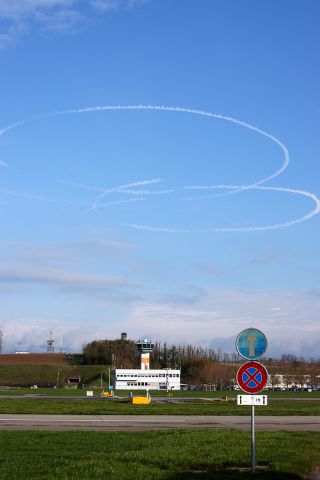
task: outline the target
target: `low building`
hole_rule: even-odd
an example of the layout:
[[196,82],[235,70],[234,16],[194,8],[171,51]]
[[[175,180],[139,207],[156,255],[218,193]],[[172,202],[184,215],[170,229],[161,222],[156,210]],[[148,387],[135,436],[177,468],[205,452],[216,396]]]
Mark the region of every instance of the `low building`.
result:
[[282,390],[291,389],[299,389],[320,388],[320,374],[313,377],[313,382],[312,384],[310,375],[306,374],[302,374],[298,375],[294,374],[281,374],[275,373],[277,374],[269,374],[269,379],[267,384],[267,388],[271,389],[278,389]]
[[180,390],[181,374],[180,369],[114,369],[113,374],[113,384],[115,390],[166,390],[164,391]]

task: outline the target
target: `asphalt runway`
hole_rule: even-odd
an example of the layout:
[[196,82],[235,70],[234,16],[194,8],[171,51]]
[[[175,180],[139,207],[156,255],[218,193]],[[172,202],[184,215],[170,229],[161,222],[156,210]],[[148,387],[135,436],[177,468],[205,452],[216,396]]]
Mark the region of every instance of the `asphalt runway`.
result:
[[[141,431],[150,430],[191,428],[200,429],[206,428],[219,429],[228,428],[249,431],[251,427],[251,416],[189,416],[181,415],[177,416],[153,415],[40,415],[15,414],[0,414],[0,430],[42,430],[55,431],[78,430],[103,431]],[[255,416],[255,423],[256,431],[309,431],[320,432],[320,416]]]

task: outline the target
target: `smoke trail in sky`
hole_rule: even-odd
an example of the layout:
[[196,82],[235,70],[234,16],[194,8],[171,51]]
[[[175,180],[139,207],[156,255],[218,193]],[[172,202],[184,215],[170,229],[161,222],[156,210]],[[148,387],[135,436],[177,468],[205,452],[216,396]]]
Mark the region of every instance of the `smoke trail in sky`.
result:
[[175,190],[133,190],[125,189],[121,189],[117,192],[124,193],[134,195],[159,195],[170,194],[175,192]]
[[124,200],[110,202],[102,204],[96,205],[91,205],[86,211],[85,209],[85,213],[87,213],[91,211],[100,209],[113,206],[129,203],[133,202],[147,200],[144,198],[139,197],[141,198],[136,198]]
[[4,135],[6,133],[11,130],[23,125],[24,124],[28,122],[30,120],[24,120],[22,121],[16,122],[7,126],[2,129],[0,129],[0,136]]
[[60,179],[59,181],[64,184],[68,186],[69,186],[86,190],[99,192],[103,192],[106,190],[103,188],[95,187],[93,186],[81,184]]
[[[100,106],[87,107],[56,112],[48,115],[54,116],[59,115],[96,112],[100,111],[125,110],[143,110],[164,111],[180,113],[187,113],[222,120],[241,126],[259,134],[267,138],[280,147],[283,153],[284,157],[282,164],[275,172],[255,182],[248,185],[243,185],[237,189],[233,189],[222,195],[234,194],[263,184],[275,178],[284,172],[288,167],[290,160],[288,149],[281,141],[274,136],[255,126],[229,116],[218,114],[196,109],[185,107],[146,105],[102,105]],[[110,190],[103,193],[96,198],[93,204],[97,209],[99,201],[107,194],[112,192]]]
[[50,203],[64,204],[71,205],[86,206],[91,205],[87,203],[89,202],[74,201],[70,200],[70,201],[64,199],[44,196],[43,195],[39,195],[27,192],[19,192],[11,190],[5,189],[0,189],[0,194],[1,194],[14,197],[18,197],[30,200],[43,201]]
[[[302,190],[289,188],[273,187],[262,187],[263,184],[277,177],[287,169],[290,161],[289,154],[286,146],[278,139],[274,136],[255,126],[229,116],[209,112],[192,108],[184,107],[149,105],[100,105],[54,112],[53,112],[12,124],[0,130],[0,136],[7,132],[24,124],[32,120],[37,120],[71,114],[76,114],[105,111],[123,110],[121,111],[138,110],[160,111],[167,112],[186,113],[225,121],[239,126],[261,135],[276,144],[281,150],[283,154],[283,161],[279,168],[274,172],[248,185],[193,185],[184,187],[185,189],[194,190],[227,190],[223,195],[237,193],[247,190],[260,190],[281,192],[298,195],[312,199],[315,204],[315,208],[305,215],[296,219],[278,224],[262,226],[209,228],[196,231],[201,232],[243,232],[273,230],[288,227],[309,220],[320,212],[320,200],[315,194]],[[66,185],[77,187],[97,192],[98,194],[87,211],[139,200],[145,200],[145,198],[139,198],[110,202],[102,204],[101,201],[107,195],[113,193],[122,193],[136,195],[157,195],[174,192],[172,190],[152,191],[132,190],[132,187],[143,186],[163,181],[159,178],[150,180],[145,180],[131,183],[108,189],[101,188],[64,181]],[[196,230],[182,229],[178,229],[166,227],[155,227],[147,225],[129,224],[128,227],[142,229],[148,231],[168,232],[172,233],[179,232],[190,232]],[[2,190],[0,192],[8,194],[19,195],[17,192],[11,192]],[[46,199],[50,201],[64,201],[57,199]],[[22,196],[32,196],[29,194],[20,194]]]
[[107,195],[113,193],[117,192],[118,193],[125,189],[132,187],[140,186],[144,186],[153,184],[158,183],[162,181],[159,177],[155,179],[138,181],[123,185],[116,187],[110,189],[104,190],[97,196],[92,205],[93,209],[95,208],[99,208],[98,203],[103,198]]
[[163,180],[159,179],[154,179],[150,180],[145,180],[134,182],[129,184],[123,185],[109,189],[88,185],[72,182],[64,180],[59,181],[64,184],[72,187],[79,188],[86,190],[100,192],[99,196],[97,198],[101,199],[105,195],[113,193],[122,193],[136,195],[154,195],[172,193],[175,191],[173,190],[160,190],[156,191],[142,190],[137,190],[129,189],[129,187],[142,186],[158,183]]
[[[288,193],[302,196],[313,200],[315,204],[315,208],[303,216],[283,223],[261,226],[237,227],[224,227],[200,229],[196,230],[182,229],[178,229],[167,227],[153,227],[149,225],[131,224],[126,224],[128,227],[147,231],[175,233],[188,233],[192,232],[205,233],[232,232],[247,232],[262,231],[275,230],[292,226],[296,224],[304,222],[310,219],[320,213],[320,198],[310,192],[302,190],[289,188],[277,187],[256,186],[250,188],[254,190],[272,191]],[[243,185],[234,185],[230,186],[222,185],[214,187],[212,186],[209,188],[237,190],[242,189]]]
[[[101,209],[106,207],[128,203],[139,200],[146,200],[145,198],[126,200],[116,201],[105,203],[100,203],[101,199],[107,195],[113,193],[119,193],[137,196],[146,195],[146,196],[159,195],[170,194],[174,192],[174,190],[135,190],[131,188],[133,187],[140,186],[144,186],[153,184],[158,183],[163,180],[159,179],[143,180],[134,182],[109,189],[105,189],[98,187],[87,185],[61,180],[61,182],[69,186],[70,186],[87,190],[92,191],[101,192],[92,204],[90,208],[85,210],[85,213],[95,210]],[[131,187],[130,189],[126,187]]]
[[279,139],[265,131],[253,125],[229,116],[209,112],[197,109],[185,107],[149,105],[102,105],[100,106],[87,107],[56,112],[47,115],[50,116],[55,116],[68,114],[83,113],[114,110],[144,110],[163,111],[181,113],[187,113],[225,121],[232,123],[250,130],[259,134],[267,138],[280,147],[283,153],[284,157],[282,164],[278,170],[271,174],[251,184],[242,186],[241,190],[249,189],[252,187],[260,185],[275,178],[284,172],[288,167],[290,160],[288,149]]
[[96,112],[101,111],[124,110],[140,110],[163,111],[181,113],[187,113],[225,121],[241,126],[257,133],[267,138],[280,147],[283,153],[284,157],[282,164],[278,170],[267,176],[251,184],[243,186],[242,190],[248,189],[252,186],[260,185],[275,178],[285,171],[289,164],[290,160],[288,151],[285,145],[278,139],[274,136],[255,126],[229,116],[209,112],[197,109],[185,107],[150,105],[102,105],[100,106],[96,106],[73,109],[54,112],[37,116],[29,120],[24,120],[10,125],[0,130],[0,136],[10,130],[18,127],[32,120],[39,120],[52,117],[73,114]]

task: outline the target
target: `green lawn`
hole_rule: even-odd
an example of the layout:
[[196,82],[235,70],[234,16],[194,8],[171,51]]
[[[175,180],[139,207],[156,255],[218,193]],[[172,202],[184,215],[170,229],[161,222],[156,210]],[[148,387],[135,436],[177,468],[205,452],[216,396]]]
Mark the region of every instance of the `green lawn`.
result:
[[[94,385],[88,386],[84,389],[50,388],[40,388],[36,389],[26,388],[0,388],[0,395],[12,395],[39,394],[60,396],[58,395],[85,396],[86,394],[86,390],[94,390],[94,395],[99,395],[101,390],[100,385],[100,378],[99,373],[94,374],[87,369],[87,374],[91,373],[94,376],[96,384]],[[177,391],[173,392],[173,398],[218,398],[227,396],[229,398],[237,398],[235,397],[243,392],[240,391]],[[320,399],[320,392],[295,392],[285,391],[281,392],[277,391],[264,391],[258,394],[267,394],[269,399],[276,398],[290,398],[294,399],[305,398],[309,398]],[[151,391],[151,395],[154,397],[166,397],[166,391]],[[124,390],[118,390],[115,394],[122,396],[127,396],[129,392]],[[107,390],[108,386],[103,376],[103,388]],[[134,394],[145,394],[145,391],[133,391]],[[95,369],[99,366],[93,366]]]
[[[1,389],[0,387],[0,396],[11,396],[34,395],[57,396],[75,396],[77,397],[86,396],[86,390],[81,389],[65,388],[41,388],[35,389],[27,388]],[[101,388],[94,388],[95,395],[100,395]],[[90,390],[90,388],[87,389]]]
[[[145,480],[160,479],[173,480],[196,479],[203,480],[207,479],[228,480],[253,478],[250,473],[240,473],[237,469],[241,467],[250,467],[250,433],[227,430],[169,430],[158,432],[153,431],[134,433],[61,432],[0,432],[1,453],[0,460],[0,480],[41,480],[54,479],[58,480],[115,479]],[[257,465],[267,466],[269,471],[255,475],[260,479],[300,479],[301,475],[313,470],[319,462],[320,454],[320,433],[306,433],[282,432],[272,433],[262,432],[256,434],[256,453]]]
[[[149,405],[132,405],[123,400],[96,399],[92,400],[68,399],[64,400],[58,399],[30,399],[2,398],[0,401],[0,413],[43,414],[91,414],[95,415],[104,414],[146,414],[169,415],[250,415],[250,407],[237,406],[235,401],[228,402],[192,400],[176,403],[158,402],[154,401]],[[274,401],[270,400],[268,406],[256,408],[256,415],[320,415],[320,401]]]
[[79,376],[81,377],[81,381],[88,385],[92,385],[99,386],[101,381],[101,374],[104,386],[108,384],[109,370],[112,366],[100,365],[83,365],[79,366],[71,365],[63,365],[59,366],[51,365],[25,365],[0,365],[0,383],[3,385],[13,385],[40,384],[45,385],[49,384],[63,386],[66,377]]

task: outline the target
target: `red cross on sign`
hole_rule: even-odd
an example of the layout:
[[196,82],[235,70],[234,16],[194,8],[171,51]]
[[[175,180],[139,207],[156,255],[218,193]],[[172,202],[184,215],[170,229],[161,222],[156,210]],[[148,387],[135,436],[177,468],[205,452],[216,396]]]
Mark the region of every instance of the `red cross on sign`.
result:
[[261,364],[253,361],[249,361],[240,367],[237,373],[237,382],[240,388],[245,392],[251,394],[258,393],[264,389],[268,380],[268,373],[265,367]]

